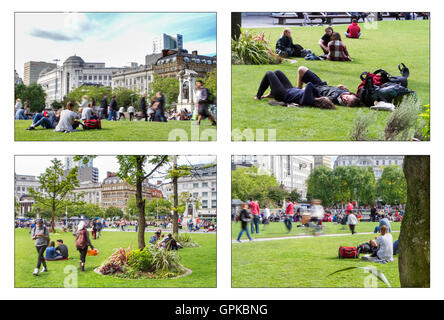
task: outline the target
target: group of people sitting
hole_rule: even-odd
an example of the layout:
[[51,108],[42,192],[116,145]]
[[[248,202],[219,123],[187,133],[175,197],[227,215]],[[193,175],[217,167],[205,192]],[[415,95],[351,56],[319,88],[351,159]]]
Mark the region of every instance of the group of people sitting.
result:
[[[299,44],[295,44],[291,35],[291,31],[289,28],[285,28],[281,36],[277,41],[276,46],[276,53],[280,56],[285,58],[288,57],[304,57],[308,60],[319,60],[342,61],[351,61],[351,59],[346,46],[342,41],[340,33],[334,32],[333,28],[330,26],[325,29],[325,33],[321,38],[318,43],[323,52],[323,55],[317,56],[309,49],[305,49]],[[352,23],[348,27],[344,35],[348,38],[358,39],[361,35],[361,31],[357,19],[352,19]]]
[[68,259],[69,254],[67,246],[64,244],[62,239],[58,239],[60,240],[57,240],[57,247],[55,247],[55,242],[51,241],[46,249],[45,258],[48,261],[52,261],[64,259]]
[[[358,96],[341,84],[336,87],[330,86],[326,82],[321,80],[317,75],[306,67],[302,66],[298,69],[298,82],[296,88],[282,71],[278,70],[274,72],[268,71],[263,78],[259,86],[255,99],[259,100],[265,98],[273,98],[277,101],[284,104],[295,104],[301,106],[312,106],[324,109],[336,109],[335,104],[351,107],[359,106],[361,102]],[[270,88],[270,93],[266,95],[263,94]],[[307,85],[303,89],[303,84]]]
[[171,233],[166,237],[162,234],[162,230],[158,229],[151,238],[150,237],[149,243],[158,247],[162,247],[168,250],[177,250],[181,248],[183,248],[174,238]]

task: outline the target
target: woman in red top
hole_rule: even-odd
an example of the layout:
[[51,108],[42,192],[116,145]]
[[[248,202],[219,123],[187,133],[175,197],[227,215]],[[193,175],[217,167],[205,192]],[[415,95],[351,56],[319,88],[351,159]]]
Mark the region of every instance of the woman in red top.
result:
[[353,19],[351,24],[349,25],[345,34],[346,37],[349,38],[359,38],[361,34],[361,31],[356,19]]

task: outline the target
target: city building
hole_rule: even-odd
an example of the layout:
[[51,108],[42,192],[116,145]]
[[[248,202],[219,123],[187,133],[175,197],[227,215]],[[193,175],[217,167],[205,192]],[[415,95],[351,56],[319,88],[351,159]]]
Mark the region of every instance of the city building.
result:
[[20,205],[20,213],[19,215],[23,217],[26,213],[31,211],[32,206],[35,202],[34,199],[29,196],[29,189],[32,188],[36,191],[43,192],[44,190],[40,188],[40,183],[38,179],[34,176],[28,175],[21,175],[15,174],[15,183],[14,194],[16,201],[18,201]]
[[301,195],[302,200],[306,200],[307,194],[307,186],[306,182],[314,167],[314,160],[312,156],[295,156],[289,155],[285,156],[279,155],[237,155],[232,157],[232,170],[234,170],[238,167],[249,167],[253,166],[258,168],[260,173],[270,174],[274,176],[279,184],[288,192],[295,190]]
[[113,74],[112,83],[112,88],[124,88],[132,90],[139,93],[149,93],[150,85],[153,80],[153,64],[147,65],[135,66],[118,71]]
[[102,187],[100,183],[96,183],[89,181],[84,181],[80,182],[78,187],[77,187],[71,192],[78,195],[80,194],[82,195],[80,199],[80,200],[90,204],[100,205],[101,204],[102,196]]
[[[102,207],[106,209],[111,206],[121,208],[125,213],[127,202],[131,195],[135,195],[136,192],[134,187],[125,182],[120,178],[115,174],[117,173],[107,172],[107,177],[103,181],[101,188],[101,201]],[[163,198],[162,192],[158,190],[145,179],[142,186],[142,197],[148,201],[154,198]]]
[[384,167],[391,165],[397,165],[402,167],[403,163],[404,156],[400,156],[374,155],[370,156],[362,155],[345,155],[337,157],[334,164],[334,168],[341,166],[350,166],[352,165],[362,167],[372,167],[375,175],[375,179],[377,180],[381,177]]
[[95,184],[99,182],[99,169],[93,166],[93,159],[89,159],[86,164],[82,162],[74,161],[74,157],[70,156],[65,158],[65,170],[64,172],[67,176],[68,171],[72,169],[77,166],[78,168],[78,173],[77,178],[79,182],[89,182]]
[[163,34],[156,36],[153,40],[153,53],[160,53],[164,50],[176,50],[183,49],[183,36],[179,34],[173,35],[173,36],[163,33]]
[[104,62],[85,62],[81,57],[74,55],[65,60],[62,66],[57,67],[57,72],[55,66],[51,69],[42,69],[40,70],[37,82],[41,85],[47,94],[47,104],[51,104],[54,100],[61,101],[70,91],[83,85],[94,86],[112,86],[112,74],[124,68],[110,67],[106,67]]
[[55,63],[51,63],[40,61],[29,61],[24,64],[24,84],[28,86],[33,83],[37,83],[37,81],[39,77],[41,72],[46,69],[55,69],[56,65]]
[[332,162],[331,156],[313,156],[314,160],[314,167],[317,167],[322,165],[327,167],[331,169],[332,167]]
[[23,84],[23,80],[21,79],[19,75],[16,71],[15,69],[14,71],[14,84]]
[[[191,175],[178,178],[178,193],[179,195],[185,192],[190,193],[193,198],[199,200],[201,204],[201,208],[196,211],[200,217],[216,217],[217,205],[217,166],[215,165],[197,164],[199,165],[193,165],[191,171]],[[164,186],[167,195],[171,196],[173,193],[172,183]]]

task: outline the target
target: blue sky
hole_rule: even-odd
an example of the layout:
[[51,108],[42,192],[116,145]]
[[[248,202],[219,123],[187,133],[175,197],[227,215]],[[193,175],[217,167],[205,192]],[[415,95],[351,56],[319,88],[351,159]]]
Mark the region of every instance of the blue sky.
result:
[[184,48],[190,51],[197,50],[200,54],[211,55],[216,54],[216,13],[211,13],[15,13],[15,68],[21,77],[23,74],[24,63],[31,60],[40,61],[51,61],[56,58],[63,61],[70,56],[75,54],[82,57],[86,62],[105,62],[107,66],[121,67],[133,62],[144,63],[144,56],[152,52],[152,41],[155,36],[162,33],[183,35]]

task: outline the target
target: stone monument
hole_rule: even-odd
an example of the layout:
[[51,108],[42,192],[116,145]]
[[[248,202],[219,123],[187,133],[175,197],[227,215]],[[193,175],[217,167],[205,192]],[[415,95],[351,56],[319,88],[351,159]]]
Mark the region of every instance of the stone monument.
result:
[[189,112],[193,112],[196,105],[195,96],[195,83],[198,73],[192,70],[187,69],[180,71],[177,75],[179,82],[179,92],[177,106],[177,111],[179,112],[183,110],[183,109],[187,109]]

